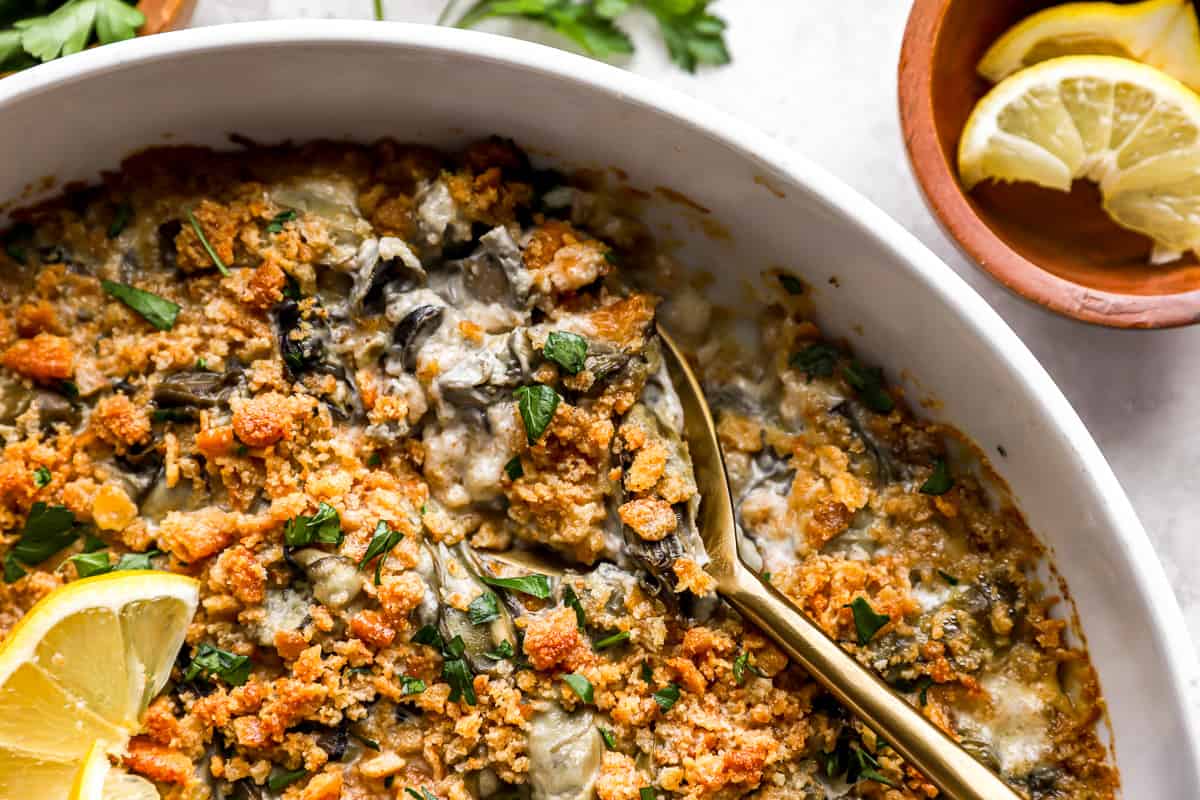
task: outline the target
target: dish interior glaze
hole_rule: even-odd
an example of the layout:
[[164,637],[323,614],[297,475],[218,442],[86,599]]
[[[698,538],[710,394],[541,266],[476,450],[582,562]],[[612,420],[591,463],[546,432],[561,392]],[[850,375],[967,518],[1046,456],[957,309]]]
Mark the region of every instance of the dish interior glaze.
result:
[[[699,503],[678,407],[653,331],[656,318],[690,347],[716,412],[747,550],[761,575],[1015,787],[1035,798],[1113,798],[1118,776],[1096,731],[1105,709],[1088,655],[1069,632],[1070,603],[1038,579],[1045,553],[982,458],[953,428],[915,418],[887,374],[903,365],[867,365],[816,327],[812,292],[796,275],[776,270],[753,325],[716,307],[638,218],[637,192],[608,189],[599,175],[538,169],[511,141],[491,137],[454,154],[384,140],[369,146],[327,143],[223,152],[194,148],[152,149],[129,159],[101,183],[18,213],[3,237],[0,407],[5,584],[0,591],[0,622],[7,631],[40,596],[105,566],[88,552],[109,552],[111,565],[173,570],[200,578],[203,598],[175,670],[122,759],[170,800],[209,798],[531,798],[535,800],[933,797],[937,791],[714,595],[694,521]],[[33,535],[27,519],[60,506],[75,540],[44,561],[25,562],[13,545]]]

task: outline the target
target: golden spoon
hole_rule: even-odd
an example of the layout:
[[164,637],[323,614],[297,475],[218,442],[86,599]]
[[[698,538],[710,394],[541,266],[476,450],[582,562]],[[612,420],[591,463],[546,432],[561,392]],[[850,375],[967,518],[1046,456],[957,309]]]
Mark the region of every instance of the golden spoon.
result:
[[713,420],[698,381],[678,346],[659,326],[658,333],[664,345],[664,357],[684,413],[686,439],[694,467],[695,479],[702,499],[697,523],[710,561],[705,570],[716,580],[716,591],[739,612],[754,623],[843,704],[953,800],[1016,800],[1022,796],[985,767],[825,634],[781,594],[758,578],[744,563],[738,554],[734,506]]

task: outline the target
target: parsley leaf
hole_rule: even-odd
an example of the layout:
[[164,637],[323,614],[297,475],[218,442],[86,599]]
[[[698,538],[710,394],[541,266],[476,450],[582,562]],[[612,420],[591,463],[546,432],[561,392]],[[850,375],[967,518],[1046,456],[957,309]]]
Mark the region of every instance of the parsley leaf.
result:
[[511,481],[515,481],[524,475],[523,465],[520,459],[519,455],[515,455],[505,464],[504,469],[505,473]]
[[748,652],[743,651],[735,659],[732,670],[735,681],[739,686],[745,685],[746,677],[747,670],[760,677],[766,677],[766,673],[756,665],[750,662],[750,657]]
[[160,331],[169,331],[175,323],[180,309],[180,305],[154,294],[128,285],[102,279],[101,284],[105,292],[117,299],[136,312]]
[[282,232],[285,223],[297,219],[297,211],[289,209],[279,213],[267,224],[266,228],[267,234],[276,234]]
[[846,381],[856,392],[865,405],[871,410],[877,413],[888,413],[894,409],[894,401],[884,387],[884,381],[882,371],[877,367],[868,367],[855,360],[842,367],[842,376]]
[[495,577],[481,573],[480,578],[484,583],[494,587],[507,589],[531,596],[542,600],[549,599],[551,592],[549,579],[546,575],[534,573],[524,576],[507,578]]
[[13,28],[19,33],[21,47],[32,57],[43,62],[81,51],[92,39],[93,35],[102,44],[134,38],[138,28],[145,23],[145,17],[140,11],[121,0],[70,0],[49,14],[20,20],[13,23]]
[[480,625],[499,619],[499,613],[496,596],[489,592],[485,592],[474,599],[468,606],[467,613],[469,621],[475,625]]
[[415,633],[410,641],[417,644],[421,644],[430,646],[440,650],[443,646],[443,641],[441,636],[437,629],[434,625],[430,624],[422,627]]
[[78,537],[73,512],[61,505],[49,506],[42,501],[33,504],[19,539],[5,558],[5,581],[11,583],[25,574],[20,565],[35,566],[74,542]]
[[267,783],[269,788],[273,791],[278,792],[307,775],[307,771],[302,768],[297,770],[280,772],[269,777]]
[[692,73],[700,64],[719,65],[728,63],[730,58],[724,39],[725,21],[707,12],[708,0],[479,0],[455,23],[459,27],[471,27],[487,19],[499,17],[518,18],[544,25],[570,40],[593,57],[604,58],[633,52],[634,46],[627,34],[615,24],[616,20],[637,6],[643,7],[655,17],[672,61]]
[[594,645],[594,650],[603,650],[617,645],[629,640],[631,635],[630,631],[622,631],[596,641]]
[[403,536],[401,532],[390,529],[386,522],[379,520],[373,536],[363,557],[357,566],[360,570],[364,568],[366,564],[374,558],[378,557],[374,577],[375,586],[381,584],[381,570],[388,553],[400,542]]
[[955,482],[944,459],[938,458],[929,477],[921,486],[919,491],[924,494],[938,496],[945,494],[954,486]]
[[80,578],[86,578],[106,573],[112,570],[108,552],[102,550],[88,553],[81,553],[73,556],[69,559],[75,565],[77,573]]
[[594,690],[592,685],[585,676],[576,673],[572,673],[563,676],[563,680],[584,703],[593,703],[594,699]]
[[213,263],[223,276],[227,276],[230,274],[227,267],[209,242],[202,228],[191,210],[187,210],[186,215],[202,246]]
[[594,2],[574,2],[570,0],[479,0],[456,22],[456,27],[467,28],[493,17],[517,17],[544,25],[575,43],[589,55],[602,58],[633,52],[633,43],[625,33],[614,25],[612,18],[597,13]]
[[657,800],[657,794],[653,787],[643,787],[639,789],[639,800]]
[[616,751],[616,744],[615,737],[612,731],[608,729],[597,727],[606,749],[610,751]]
[[38,466],[33,473],[33,482],[37,488],[43,488],[49,484],[52,479],[52,475],[49,469],[44,466]]
[[107,237],[110,239],[116,239],[125,228],[132,217],[132,206],[127,202],[122,202],[115,209],[113,219],[107,231]]
[[534,445],[549,426],[561,398],[551,387],[538,383],[529,385],[519,387],[514,391],[514,396],[518,403],[518,408],[526,431],[528,443]]
[[286,544],[293,547],[305,546],[314,542],[336,545],[340,545],[344,537],[340,524],[340,518],[336,509],[325,502],[320,502],[316,514],[311,516],[300,515],[290,520],[285,524],[284,537]]
[[807,382],[811,383],[814,377],[832,377],[839,355],[838,351],[832,346],[822,343],[814,343],[793,355],[789,360],[789,365],[807,374]]
[[555,362],[567,372],[573,375],[583,370],[588,347],[587,339],[577,334],[563,331],[553,331],[548,334],[543,350],[543,354],[546,358]]
[[112,571],[138,570],[152,570],[153,566],[150,559],[154,557],[163,555],[162,551],[154,550],[143,553],[127,553],[122,555]]
[[943,580],[951,586],[957,586],[960,582],[958,578],[942,570],[938,569],[935,571]]
[[675,683],[669,683],[668,685],[653,693],[652,697],[664,712],[670,710],[680,698],[680,689]]
[[425,691],[426,687],[424,680],[408,676],[401,676],[400,681],[402,695],[408,695],[419,694]]
[[452,688],[448,698],[452,702],[457,702],[464,698],[468,705],[477,705],[477,697],[473,687],[473,677],[469,666],[463,657],[465,650],[465,644],[461,636],[455,636],[451,641],[446,643],[443,649],[443,662],[442,675]]
[[563,603],[574,610],[579,630],[583,631],[586,626],[586,618],[584,610],[577,595],[572,586],[568,584],[563,587]]
[[509,640],[504,640],[491,651],[484,654],[486,657],[496,661],[512,658],[515,653],[513,645]]
[[200,677],[210,679],[215,676],[232,686],[241,686],[248,680],[252,664],[249,656],[234,654],[203,642],[196,650],[189,666],[183,675],[183,681],[188,682]]
[[843,607],[851,607],[856,630],[858,644],[862,646],[867,645],[880,629],[890,621],[890,616],[885,614],[877,614],[866,600],[861,597],[857,597],[850,603]]
[[640,678],[645,683],[649,683],[653,678],[653,671],[648,662],[643,661],[640,668]]

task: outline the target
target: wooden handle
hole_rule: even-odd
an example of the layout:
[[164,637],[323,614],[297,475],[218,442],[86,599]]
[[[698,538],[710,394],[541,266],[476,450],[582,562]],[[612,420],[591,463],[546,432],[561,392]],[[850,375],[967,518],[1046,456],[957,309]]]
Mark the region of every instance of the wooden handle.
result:
[[735,567],[733,579],[721,587],[720,592],[739,612],[752,621],[845,706],[953,800],[1019,800],[1022,796],[968,753],[824,633],[777,591],[760,580],[739,562]]

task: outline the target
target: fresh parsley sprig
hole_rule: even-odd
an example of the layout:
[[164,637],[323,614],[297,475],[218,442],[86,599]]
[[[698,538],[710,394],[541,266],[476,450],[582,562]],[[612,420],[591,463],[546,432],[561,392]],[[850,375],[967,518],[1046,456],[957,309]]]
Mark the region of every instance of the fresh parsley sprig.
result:
[[[0,71],[20,69],[78,52],[93,43],[106,44],[133,38],[147,19],[133,4],[119,0],[69,0],[46,14],[0,21],[4,26],[0,31]],[[25,11],[45,10],[56,4],[30,3]],[[8,10],[9,4],[0,4],[0,12]]]
[[[615,23],[634,8],[647,10],[656,20],[672,62],[691,73],[701,65],[717,66],[729,63],[731,59],[724,37],[725,21],[707,11],[711,0],[477,0],[454,24],[461,28],[469,28],[491,18],[509,18],[522,19],[542,25],[570,40],[590,56],[602,59],[634,52],[634,45],[627,33]],[[438,22],[447,22],[456,3],[451,0]]]

